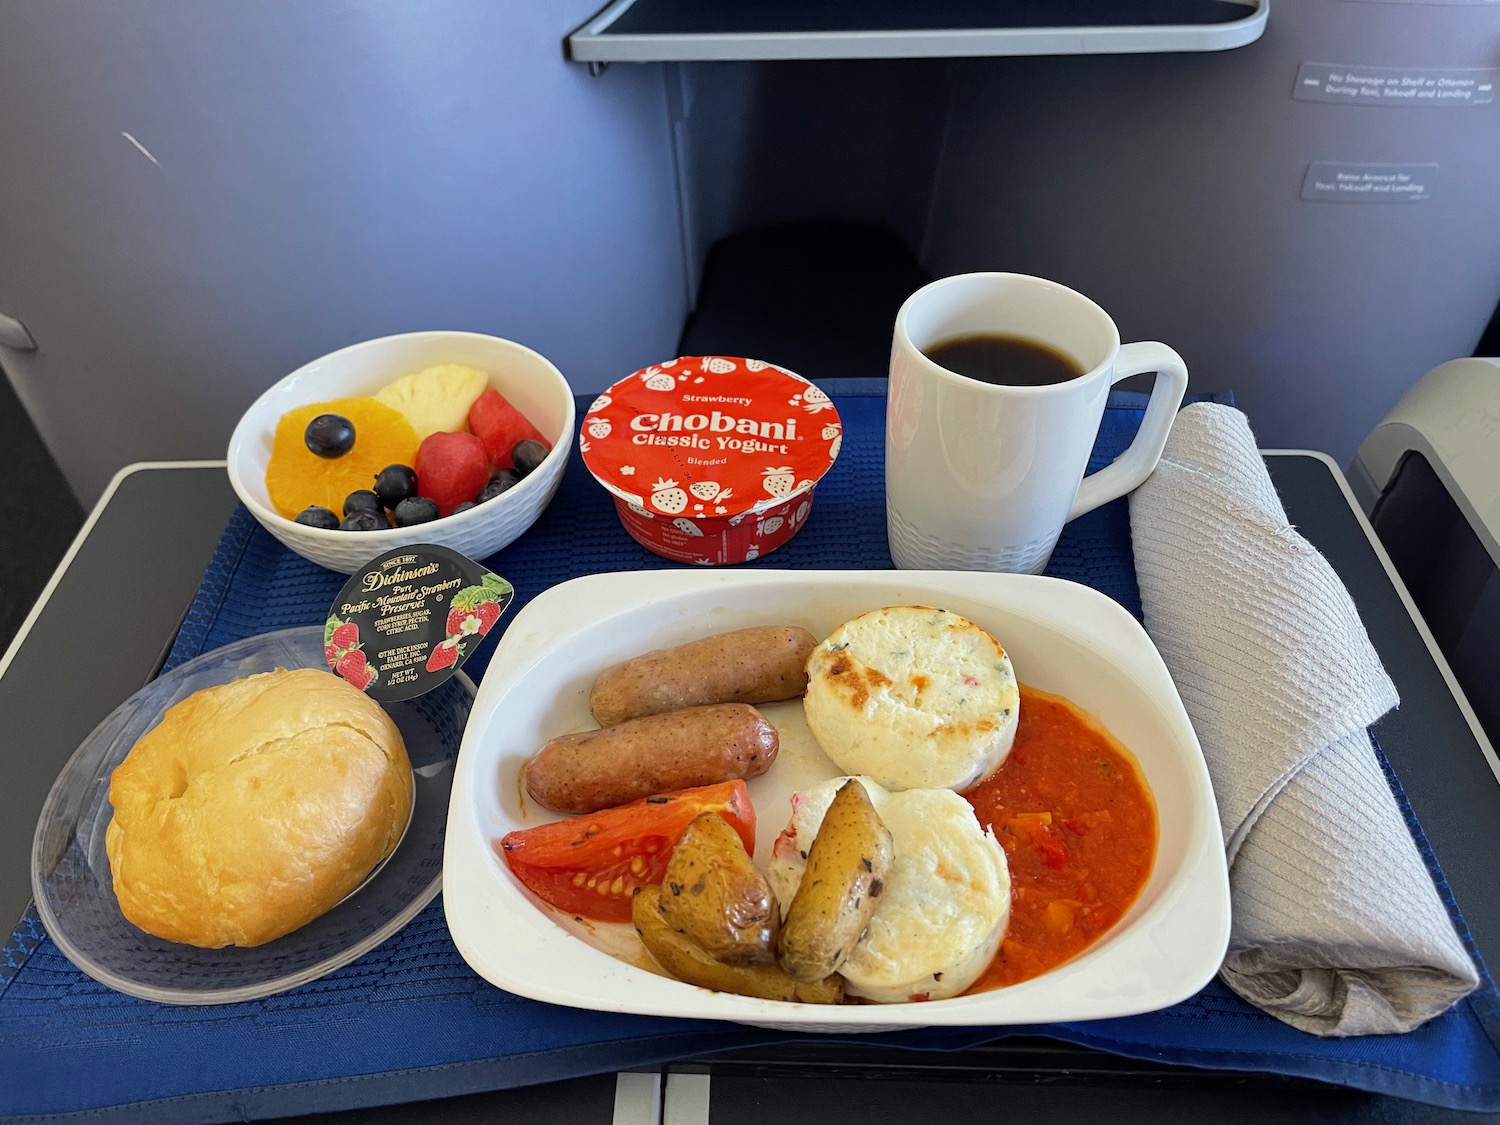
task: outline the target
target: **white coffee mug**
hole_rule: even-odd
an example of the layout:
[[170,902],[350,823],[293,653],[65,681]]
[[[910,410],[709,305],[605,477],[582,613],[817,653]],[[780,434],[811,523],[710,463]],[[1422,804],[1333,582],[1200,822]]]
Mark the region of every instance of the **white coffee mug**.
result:
[[[1096,303],[1062,284],[1010,272],[950,276],[925,286],[908,298],[897,315],[891,361],[886,440],[886,485],[889,544],[896,567],[908,569],[988,570],[1033,573],[1044,569],[1065,522],[1134,489],[1154,470],[1187,386],[1188,371],[1175,350],[1156,342],[1121,344],[1115,323]],[[1011,335],[1039,342],[1074,359],[1084,374],[1040,387],[995,385],[948,371],[923,352],[954,338],[973,334]],[[1141,427],[1131,446],[1110,466],[1084,477],[1112,384],[1147,371],[1157,375]]]

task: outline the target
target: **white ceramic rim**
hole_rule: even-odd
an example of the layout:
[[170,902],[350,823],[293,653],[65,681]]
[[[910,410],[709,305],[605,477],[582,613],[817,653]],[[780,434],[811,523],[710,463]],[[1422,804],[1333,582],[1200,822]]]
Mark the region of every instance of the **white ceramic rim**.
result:
[[[426,330],[381,337],[352,344],[309,361],[271,385],[244,413],[232,433],[227,453],[227,470],[234,493],[261,523],[291,529],[293,534],[307,536],[310,542],[346,542],[351,532],[313,527],[291,521],[257,499],[247,487],[239,472],[239,450],[256,436],[249,432],[248,422],[256,407],[309,369],[364,350],[377,350],[393,341],[420,337],[463,338],[497,341],[533,356],[566,396],[564,425],[542,465],[558,457],[567,457],[577,416],[573,390],[555,364],[531,348],[511,340],[482,333],[442,330]],[[371,559],[390,549],[408,545],[420,528],[459,525],[482,510],[482,504],[471,509],[419,525],[356,533],[369,545]],[[546,487],[541,465],[496,500]],[[398,373],[386,381],[401,377]]]
[[[929,283],[911,294],[901,306],[895,322],[896,339],[923,371],[959,387],[980,393],[1005,395],[1016,394],[1037,397],[1075,392],[1080,384],[1106,377],[1116,361],[1121,345],[1118,327],[1106,311],[1089,297],[1065,285],[1032,275],[993,271],[951,275]],[[1032,284],[1078,301],[1086,312],[1097,317],[1107,328],[1111,344],[1104,359],[1079,376],[1059,383],[1036,385],[987,383],[961,375],[931,360],[911,338],[908,329],[909,314],[918,302],[946,288],[997,282]],[[1055,348],[1054,342],[1032,337],[1041,343]]]

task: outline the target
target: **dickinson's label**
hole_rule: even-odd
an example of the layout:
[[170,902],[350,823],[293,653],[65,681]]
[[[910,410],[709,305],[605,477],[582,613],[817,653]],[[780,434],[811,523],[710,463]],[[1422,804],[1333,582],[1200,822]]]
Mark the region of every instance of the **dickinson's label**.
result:
[[1500,69],[1406,68],[1305,62],[1299,67],[1293,93],[1296,100],[1380,106],[1456,107],[1493,104]]
[[1347,203],[1407,203],[1425,201],[1431,197],[1439,166],[1434,163],[1400,164],[1372,163],[1348,163],[1317,161],[1309,166],[1301,190],[1301,199],[1308,200]]
[[460,553],[434,544],[398,548],[371,561],[349,579],[331,607],[325,626],[325,655],[331,670],[379,701],[398,701],[427,693],[454,675],[496,623],[514,597],[511,584]]

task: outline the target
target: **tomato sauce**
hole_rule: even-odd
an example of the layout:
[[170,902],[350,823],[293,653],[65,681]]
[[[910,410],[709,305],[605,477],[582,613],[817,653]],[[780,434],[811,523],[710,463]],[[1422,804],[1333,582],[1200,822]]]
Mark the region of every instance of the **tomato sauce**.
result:
[[971,992],[1016,984],[1052,969],[1084,951],[1118,921],[1138,895],[1150,873],[1156,852],[1157,820],[1153,799],[1129,754],[1109,734],[1091,723],[1067,699],[1023,686],[1017,732],[1011,752],[999,771],[965,794],[982,825],[991,828],[1007,854],[1012,882],[1009,924],[999,952]]

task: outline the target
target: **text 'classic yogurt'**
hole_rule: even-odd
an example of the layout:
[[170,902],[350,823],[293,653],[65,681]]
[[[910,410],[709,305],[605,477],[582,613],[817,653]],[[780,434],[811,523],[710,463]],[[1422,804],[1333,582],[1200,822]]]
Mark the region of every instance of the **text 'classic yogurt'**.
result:
[[590,473],[614,496],[619,517],[629,534],[648,549],[674,561],[704,565],[737,563],[763,556],[788,541],[808,519],[815,486],[838,455],[843,430],[836,410],[826,394],[797,375],[759,360],[714,356],[680,358],[642,369],[614,384],[589,407],[580,429],[579,447]]

